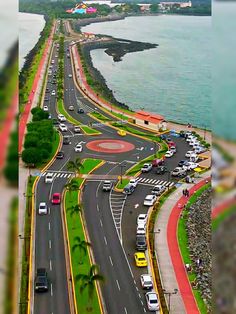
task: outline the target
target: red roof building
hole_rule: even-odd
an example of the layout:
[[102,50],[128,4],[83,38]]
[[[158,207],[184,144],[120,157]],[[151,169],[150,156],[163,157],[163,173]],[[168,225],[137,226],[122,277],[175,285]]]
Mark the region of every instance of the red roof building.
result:
[[134,119],[136,124],[152,128],[159,129],[164,127],[165,129],[166,125],[166,122],[163,116],[156,114],[151,113],[143,111],[137,111],[134,115]]

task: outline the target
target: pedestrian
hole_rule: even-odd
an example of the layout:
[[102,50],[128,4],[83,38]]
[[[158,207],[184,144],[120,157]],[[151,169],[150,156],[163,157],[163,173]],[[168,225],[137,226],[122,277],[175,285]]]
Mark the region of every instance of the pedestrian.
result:
[[183,196],[185,196],[185,189],[183,189],[182,192]]
[[188,189],[186,189],[186,197],[189,197],[190,194]]

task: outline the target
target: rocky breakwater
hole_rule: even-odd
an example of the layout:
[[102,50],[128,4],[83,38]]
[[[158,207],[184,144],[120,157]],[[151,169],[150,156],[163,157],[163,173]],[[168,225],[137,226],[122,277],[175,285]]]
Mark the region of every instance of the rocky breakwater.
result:
[[187,216],[186,226],[187,230],[190,254],[192,260],[192,264],[193,270],[196,275],[196,279],[194,282],[194,286],[198,288],[201,292],[202,297],[209,308],[209,313],[211,308],[212,294],[212,259],[211,236],[211,189],[209,188],[202,193],[198,198],[196,202],[190,206],[188,215]]

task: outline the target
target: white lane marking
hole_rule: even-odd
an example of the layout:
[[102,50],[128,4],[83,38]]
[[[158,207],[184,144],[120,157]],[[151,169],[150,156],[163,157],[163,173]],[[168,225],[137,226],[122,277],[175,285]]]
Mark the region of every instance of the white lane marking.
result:
[[51,259],[49,263],[50,265],[50,271],[52,271],[52,263]]
[[126,314],[128,314],[126,307],[124,307],[125,313]]
[[53,287],[51,282],[51,296],[53,296]]
[[62,176],[61,175],[61,173],[59,173],[55,176],[58,177]]
[[136,286],[136,280],[134,278],[134,283]]
[[51,214],[51,210],[49,206],[49,216]]
[[136,289],[138,292],[138,287],[136,285]]
[[145,308],[144,307],[144,312],[147,312]]
[[49,240],[49,249],[53,248],[52,247],[51,240]]
[[152,179],[149,179],[145,182],[150,183],[151,183]]
[[119,281],[117,279],[116,281],[119,291],[122,290],[120,288]]
[[109,256],[110,262],[113,267],[113,262],[111,256]]
[[171,187],[176,183],[173,182],[168,186]]
[[97,211],[99,212],[100,209],[99,208],[98,203],[97,205]]
[[42,177],[46,175],[46,172],[45,172],[41,174]]
[[[141,299],[141,303],[144,307],[144,304],[142,300]],[[140,298],[141,298],[141,297],[140,296]]]
[[149,182],[152,183],[153,183],[157,180],[153,179]]
[[103,224],[100,218],[100,224],[102,228],[103,226]]
[[172,182],[167,182],[166,187],[168,187],[171,183]]
[[49,232],[51,230],[51,226],[49,221],[48,226]]
[[139,204],[135,204],[134,207],[136,210],[139,206]]
[[107,244],[107,240],[105,236],[104,235],[104,239],[106,246]]

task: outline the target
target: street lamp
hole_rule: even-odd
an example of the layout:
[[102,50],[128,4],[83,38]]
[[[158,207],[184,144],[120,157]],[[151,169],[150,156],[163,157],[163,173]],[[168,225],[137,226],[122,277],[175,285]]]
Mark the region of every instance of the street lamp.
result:
[[126,166],[126,164],[122,164],[121,162],[120,167],[120,171],[121,185],[123,182],[123,177],[122,179],[123,173],[123,168],[127,167]]
[[154,152],[154,156],[156,159],[157,155],[157,143],[158,142],[154,141],[153,142],[154,147],[153,145]]
[[171,312],[171,296],[177,294],[178,291],[179,290],[175,288],[172,292],[168,291],[167,291],[164,289],[163,288],[163,293],[168,296],[168,309],[170,314]]
[[24,244],[25,254],[25,260],[27,260],[27,241],[25,241],[31,238],[31,236],[30,235],[26,236],[21,236],[23,235],[19,234],[19,238],[20,240],[24,240]]

